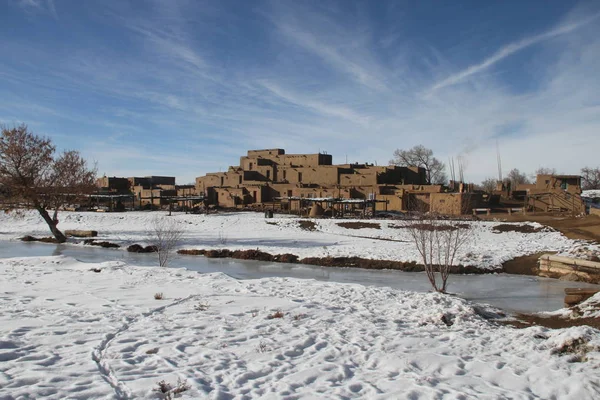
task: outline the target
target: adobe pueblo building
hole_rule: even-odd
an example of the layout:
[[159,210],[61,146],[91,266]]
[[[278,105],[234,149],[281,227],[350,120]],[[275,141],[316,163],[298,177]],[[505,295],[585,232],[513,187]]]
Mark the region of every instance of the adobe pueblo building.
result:
[[203,196],[196,196],[195,185],[176,185],[176,178],[169,176],[122,177],[110,177],[104,176],[97,179],[98,192],[90,197],[97,199],[97,203],[107,203],[110,210],[120,207],[112,203],[121,204],[131,209],[148,208],[152,209],[170,207],[175,203],[177,206],[191,208],[196,204],[203,200]]
[[196,193],[205,195],[208,203],[227,208],[261,206],[289,208],[299,207],[302,201],[293,202],[302,198],[308,201],[319,199],[360,199],[374,201],[378,210],[405,211],[421,204],[432,211],[444,214],[460,214],[472,208],[472,196],[462,193],[442,193],[442,185],[426,185],[426,172],[424,168],[416,167],[378,166],[370,164],[332,164],[332,156],[328,154],[286,154],[283,149],[249,150],[246,156],[241,156],[239,166],[230,166],[227,172],[209,173],[196,179]]

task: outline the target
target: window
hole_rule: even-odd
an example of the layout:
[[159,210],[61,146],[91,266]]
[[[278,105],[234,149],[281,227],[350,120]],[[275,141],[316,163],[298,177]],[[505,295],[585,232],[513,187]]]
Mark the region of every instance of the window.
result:
[[298,175],[298,182],[302,182],[302,173],[299,172]]
[[266,178],[269,179],[270,179],[270,170],[267,170],[266,173]]
[[220,186],[224,186],[224,177],[221,177],[220,180],[221,181]]
[[243,184],[242,183],[243,178],[241,174],[239,177],[239,184]]
[[286,178],[286,170],[283,170],[283,180],[287,179]]
[[249,163],[249,170],[251,171],[253,168],[253,163]]
[[566,190],[568,189],[568,184],[566,180],[562,180],[564,181],[561,181],[561,186],[560,184],[561,189]]

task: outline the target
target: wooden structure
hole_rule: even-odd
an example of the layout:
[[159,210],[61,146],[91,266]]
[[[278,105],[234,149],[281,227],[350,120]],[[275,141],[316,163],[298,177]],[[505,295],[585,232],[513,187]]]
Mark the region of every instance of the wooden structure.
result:
[[540,256],[539,263],[539,271],[538,275],[545,277],[558,278],[569,275],[582,281],[592,282],[598,280],[600,276],[600,262],[596,262],[592,261],[561,256],[551,255],[546,255]]
[[324,211],[324,215],[337,216],[343,218],[345,214],[355,214],[358,208],[362,217],[365,217],[367,210],[371,210],[372,215],[376,215],[376,204],[387,204],[387,200],[367,199],[326,198],[309,198],[288,196],[290,197],[278,197],[274,199],[280,202],[288,202],[288,211],[296,210],[300,212],[308,207],[308,205],[314,205],[318,204]]
[[575,288],[566,288],[565,291],[565,300],[564,298],[565,307],[571,307],[576,305],[590,298],[600,291],[599,289]]

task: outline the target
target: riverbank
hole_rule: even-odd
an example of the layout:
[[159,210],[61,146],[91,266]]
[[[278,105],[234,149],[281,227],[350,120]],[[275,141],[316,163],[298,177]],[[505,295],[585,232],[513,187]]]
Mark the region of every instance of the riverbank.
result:
[[[300,219],[286,215],[277,215],[272,219],[265,219],[263,214],[250,212],[203,215],[175,214],[171,217],[183,231],[183,237],[177,249],[218,252],[224,249],[231,252],[254,250],[273,255],[287,254],[302,259],[332,260],[338,265],[336,260],[374,260],[367,263],[395,262],[410,265],[421,263],[421,258],[401,220],[370,220],[366,221],[318,219]],[[457,254],[455,265],[486,271],[499,271],[504,263],[515,258],[545,252],[552,252],[580,257],[593,256],[599,252],[600,246],[585,241],[569,239],[559,232],[535,223],[508,224],[504,222],[484,221],[460,221],[471,229],[471,239]],[[59,215],[61,229],[88,230],[99,231],[95,241],[114,243],[125,249],[132,244],[149,245],[148,232],[155,218],[166,216],[163,212],[96,213],[64,212]],[[48,228],[36,212],[26,211],[22,219],[4,214],[0,216],[0,239],[16,239],[25,235],[48,236]]]
[[285,278],[239,281],[218,273],[201,275],[181,269],[130,266],[117,262],[86,264],[64,257],[0,259],[0,291],[5,306],[0,318],[1,349],[0,384],[9,396],[58,399],[76,396],[90,398],[150,398],[161,380],[176,387],[178,380],[186,385],[181,398],[232,398],[246,396],[254,398],[314,397],[380,398],[461,396],[482,398],[521,397],[597,399],[596,370],[600,365],[598,331],[587,327],[553,330],[537,327],[518,329],[499,325],[493,321],[501,315],[494,309],[478,306],[456,297],[434,293],[416,293],[386,288]]

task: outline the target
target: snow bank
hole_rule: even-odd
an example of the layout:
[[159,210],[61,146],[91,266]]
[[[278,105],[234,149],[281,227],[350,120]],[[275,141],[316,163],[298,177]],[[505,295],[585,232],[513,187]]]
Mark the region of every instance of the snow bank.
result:
[[[157,398],[152,390],[160,380],[174,385],[179,378],[191,386],[181,398],[237,399],[326,398],[529,398],[592,399],[600,396],[597,384],[598,353],[588,353],[586,363],[572,363],[571,357],[556,350],[570,339],[597,337],[599,331],[579,328],[552,331],[537,327],[520,330],[489,324],[464,300],[432,293],[413,293],[384,288],[280,278],[238,281],[219,273],[200,275],[186,270],[128,266],[120,263],[85,264],[63,257],[0,259],[0,290],[3,310],[0,316],[0,398]],[[164,300],[153,299],[158,292],[164,294]],[[272,318],[279,311],[283,318]]]
[[547,315],[560,316],[564,318],[570,318],[574,319],[581,318],[600,318],[600,293],[596,293],[595,295],[572,308],[564,308],[559,310],[548,312],[543,313]]
[[[382,220],[369,220],[370,223],[378,224],[380,228],[348,229],[337,225],[341,220],[318,219],[314,220],[316,231],[304,230],[299,224],[299,219],[282,214],[272,219],[265,219],[261,213],[227,213],[207,215],[194,215],[178,213],[171,217],[178,221],[185,233],[180,248],[247,250],[257,249],[273,254],[291,253],[301,257],[357,257],[408,262],[413,261],[420,262],[420,258],[406,229],[398,228],[402,221]],[[465,247],[461,249],[455,263],[489,269],[498,268],[506,261],[516,257],[546,251],[574,254],[583,242],[572,240],[549,228],[532,233],[506,232],[499,233],[493,230],[500,222],[468,222],[472,232],[471,238]],[[93,229],[99,232],[98,240],[105,240],[126,246],[135,243],[147,244],[147,235],[153,219],[166,214],[161,212],[96,213],[64,212],[59,215],[61,229]],[[16,218],[11,215],[0,215],[0,239],[13,239],[29,234],[48,237],[49,231],[43,220],[33,211],[29,211],[21,218]],[[543,227],[536,223],[527,223],[537,228]]]
[[588,198],[600,198],[600,190],[586,190],[582,191],[581,197]]

